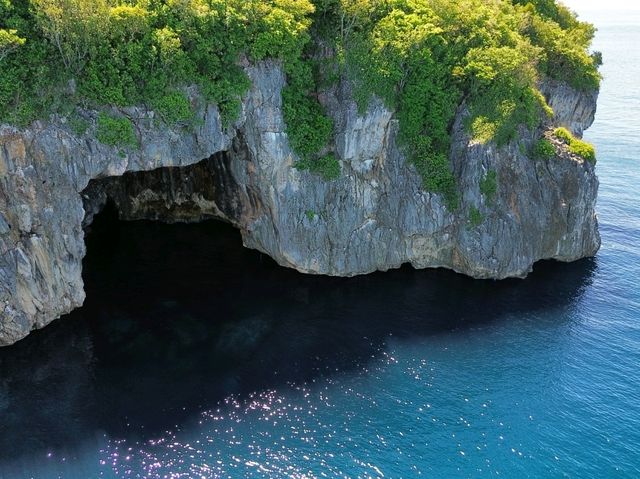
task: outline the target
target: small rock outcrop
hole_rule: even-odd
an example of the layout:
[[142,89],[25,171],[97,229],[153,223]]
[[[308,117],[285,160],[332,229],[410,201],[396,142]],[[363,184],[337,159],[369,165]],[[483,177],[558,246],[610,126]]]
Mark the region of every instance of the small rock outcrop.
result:
[[[26,128],[0,127],[0,345],[8,345],[83,304],[82,260],[85,254],[84,228],[108,200],[114,203],[124,219],[153,219],[165,221],[193,221],[219,217],[240,229],[245,246],[263,251],[282,265],[306,273],[347,276],[391,269],[409,263],[418,268],[444,267],[478,278],[524,277],[543,258],[570,261],[595,254],[600,244],[595,209],[598,183],[592,163],[564,158],[533,160],[527,153],[541,133],[522,130],[520,140],[503,147],[473,142],[463,126],[465,111],[461,108],[453,128],[451,157],[461,194],[461,208],[449,212],[441,197],[425,191],[417,171],[407,163],[396,142],[397,122],[381,102],[372,101],[365,115],[359,115],[346,81],[323,94],[321,100],[334,119],[335,136],[332,148],[341,164],[341,178],[331,181],[293,167],[296,157],[289,146],[282,114],[280,93],[286,78],[276,63],[264,63],[247,69],[253,85],[243,103],[243,112],[234,125],[223,129],[216,106],[203,107],[196,131],[164,127],[150,111],[138,108],[122,110],[135,124],[141,148],[123,151],[100,144],[92,135],[75,136],[62,118]],[[541,88],[556,113],[554,124],[566,126],[578,135],[593,122],[597,93],[580,93],[563,84],[547,83]],[[495,179],[495,188],[482,187],[487,178]]]

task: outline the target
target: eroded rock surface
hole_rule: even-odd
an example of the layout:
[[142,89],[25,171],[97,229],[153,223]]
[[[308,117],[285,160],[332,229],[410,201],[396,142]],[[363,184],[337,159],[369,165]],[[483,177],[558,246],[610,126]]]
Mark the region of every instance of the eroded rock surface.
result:
[[[123,219],[155,219],[165,221],[195,221],[214,217],[229,221],[240,229],[245,245],[268,254],[280,264],[307,273],[348,276],[395,268],[407,262],[418,268],[445,267],[478,278],[524,277],[541,258],[571,261],[595,254],[600,245],[595,210],[598,182],[592,164],[561,154],[549,161],[536,161],[526,155],[541,133],[522,131],[519,141],[502,148],[474,143],[463,127],[465,111],[461,108],[454,127],[451,157],[462,194],[461,208],[452,214],[439,196],[423,191],[421,179],[396,146],[397,121],[381,103],[373,101],[365,115],[359,115],[345,82],[320,98],[334,119],[336,130],[333,149],[343,169],[339,179],[331,181],[293,167],[296,158],[289,146],[282,116],[280,91],[286,79],[277,64],[267,63],[247,68],[254,85],[245,99],[241,116],[233,126],[223,130],[216,107],[210,105],[199,112],[202,122],[197,130],[167,129],[147,110],[135,109],[122,110],[135,123],[141,148],[126,152],[101,144],[90,134],[77,138],[61,119],[23,129],[0,127],[0,345],[10,344],[84,303],[81,265],[85,252],[83,228],[108,200],[114,202]],[[556,112],[555,124],[563,124],[579,135],[593,122],[597,93],[581,93],[563,85],[545,84],[542,89]],[[496,195],[482,194],[479,184],[492,171],[497,177]],[[470,221],[472,208],[478,215]],[[86,113],[95,120],[97,112]]]

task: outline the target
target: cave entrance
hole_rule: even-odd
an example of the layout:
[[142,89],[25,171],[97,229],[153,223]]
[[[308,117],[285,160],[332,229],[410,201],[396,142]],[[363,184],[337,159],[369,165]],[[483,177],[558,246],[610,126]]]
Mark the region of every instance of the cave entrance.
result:
[[[99,212],[93,214],[87,225],[85,239],[87,250],[83,265],[86,299],[84,305],[56,324],[69,329],[67,338],[90,345],[84,353],[92,365],[87,404],[91,422],[117,436],[130,434],[129,422],[142,426],[141,433],[155,435],[184,420],[190,415],[238,390],[237,376],[245,374],[249,384],[266,376],[263,370],[254,375],[253,355],[258,353],[271,333],[281,297],[275,291],[283,281],[291,285],[298,274],[282,268],[256,251],[244,248],[239,230],[227,221],[220,221],[216,214],[188,217],[192,222],[178,221],[167,214],[191,214],[185,202],[177,208],[159,201],[158,211],[147,209],[130,209],[136,202],[118,203],[119,197],[106,194],[141,191],[129,186],[156,185],[157,178],[177,180],[188,175],[192,185],[202,180],[190,168],[185,171],[156,171],[123,178],[124,184],[115,179],[91,187],[102,194]],[[134,211],[154,212],[149,216],[172,222],[135,218]],[[197,191],[198,197],[213,193]]]
[[[197,383],[192,376],[200,371],[193,363],[202,362],[212,376],[220,375],[256,347],[267,330],[267,322],[259,317],[280,296],[273,291],[271,278],[274,273],[289,278],[294,272],[285,271],[262,254],[244,247],[237,223],[240,217],[243,193],[233,178],[231,155],[225,151],[188,167],[168,167],[93,180],[82,194],[86,213],[84,224],[87,253],[82,263],[86,297],[85,304],[70,315],[89,329],[97,356],[110,363],[138,371],[121,376],[144,378],[147,370],[155,372],[156,382],[143,389],[162,388],[163,381],[157,379],[158,375],[170,376],[178,388]],[[140,385],[131,384],[118,390],[140,389]],[[257,303],[247,303],[240,298],[254,298]],[[255,291],[256,283],[264,286]]]
[[[232,316],[229,306],[232,302],[226,295],[233,283],[239,290],[244,282],[242,277],[264,261],[259,253],[245,249],[238,228],[245,197],[232,172],[232,161],[242,160],[242,152],[238,151],[218,153],[198,163],[182,167],[167,167],[92,180],[82,194],[85,212],[83,223],[87,253],[83,261],[83,275],[86,297],[84,304],[75,314],[99,330],[100,337],[121,339],[114,344],[129,344],[134,338],[176,335],[191,343],[189,330],[202,333],[204,322]],[[213,309],[217,312],[212,316],[209,298],[213,295],[220,300]]]
[[182,222],[197,222],[208,219],[221,219],[234,224],[241,214],[240,189],[231,172],[231,155],[227,152],[220,152],[198,163],[182,167],[164,167],[148,171],[128,172],[121,176],[108,177],[92,180],[82,194],[85,212],[84,228],[89,227],[93,221],[94,216],[108,204],[116,209],[121,220],[155,220],[169,223]]
[[[87,298],[84,305],[77,311],[86,319],[107,328],[115,321],[159,325],[166,321],[165,327],[175,319],[181,324],[178,329],[185,331],[193,318],[220,318],[234,316],[229,308],[236,293],[245,294],[246,277],[258,275],[267,260],[260,253],[244,248],[239,231],[227,222],[214,219],[208,219],[192,223],[143,220],[122,220],[120,211],[115,203],[109,199],[86,230],[87,253],[83,262],[83,276]],[[212,297],[216,299],[212,308]]]
[[[234,179],[231,163],[242,159],[239,151],[218,153],[198,163],[183,167],[167,167],[92,180],[82,194],[86,214],[84,224],[87,253],[82,265],[87,299],[80,311],[90,319],[135,317],[138,322],[151,321],[159,323],[165,318],[182,317],[180,330],[184,332],[185,317],[202,317],[201,310],[211,309],[209,302],[202,300],[214,294],[223,299],[231,284],[241,290],[245,274],[255,274],[256,265],[264,264],[265,260],[259,253],[245,249],[237,227],[247,195]],[[224,317],[226,307],[223,300],[216,308]]]

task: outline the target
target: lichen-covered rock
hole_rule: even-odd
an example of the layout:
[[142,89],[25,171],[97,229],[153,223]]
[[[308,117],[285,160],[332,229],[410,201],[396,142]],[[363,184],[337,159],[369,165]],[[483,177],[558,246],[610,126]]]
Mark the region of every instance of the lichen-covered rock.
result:
[[[462,194],[461,208],[450,213],[439,196],[423,191],[421,178],[405,160],[396,143],[397,123],[382,103],[373,101],[364,115],[359,115],[346,82],[325,93],[321,99],[333,117],[336,128],[333,149],[342,166],[341,178],[331,181],[292,167],[296,159],[289,146],[282,116],[280,91],[286,79],[277,64],[265,63],[247,69],[254,85],[244,101],[240,120],[223,130],[217,110],[212,105],[198,113],[203,121],[195,131],[166,128],[153,118],[153,113],[138,108],[123,111],[135,124],[141,148],[122,151],[98,143],[92,135],[76,137],[61,119],[23,129],[0,127],[0,345],[8,345],[82,304],[84,297],[81,268],[85,252],[83,228],[109,199],[114,202],[124,219],[146,218],[167,221],[194,221],[215,216],[238,226],[246,246],[265,252],[283,265],[308,273],[348,276],[393,268],[409,262],[418,268],[446,267],[477,278],[523,277],[539,259],[574,260],[595,254],[600,244],[595,211],[598,183],[591,163],[565,157],[536,162],[527,154],[537,137],[523,129],[520,141],[502,148],[474,143],[463,127],[463,107],[454,126],[451,157]],[[556,111],[556,121],[579,134],[592,123],[596,97],[556,85],[544,90]],[[482,193],[480,184],[495,171],[496,192]]]

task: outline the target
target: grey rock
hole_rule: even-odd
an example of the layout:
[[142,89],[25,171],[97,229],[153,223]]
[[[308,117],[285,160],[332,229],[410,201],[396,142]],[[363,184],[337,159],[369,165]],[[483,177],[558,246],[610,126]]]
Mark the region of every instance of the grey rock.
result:
[[549,105],[554,111],[554,124],[568,128],[573,134],[581,138],[584,131],[591,126],[594,120],[596,112],[596,104],[599,92],[595,90],[587,92],[581,92],[564,83],[548,79],[539,86]]
[[0,214],[0,235],[3,235],[9,233],[10,229],[9,225],[2,214]]
[[[445,267],[478,278],[524,277],[540,259],[571,261],[595,254],[600,245],[595,210],[598,183],[593,166],[558,149],[558,157],[547,162],[534,161],[525,154],[541,133],[522,130],[520,140],[501,148],[474,143],[463,128],[464,108],[460,109],[454,126],[451,159],[462,193],[461,209],[453,213],[446,208],[441,197],[423,190],[421,179],[396,143],[398,123],[380,101],[372,101],[366,113],[360,116],[345,81],[320,97],[335,121],[335,140],[330,148],[341,162],[341,178],[331,181],[292,167],[297,158],[289,146],[282,114],[281,90],[286,80],[277,63],[264,63],[246,69],[254,85],[244,100],[242,114],[235,124],[224,130],[217,109],[210,104],[199,111],[200,124],[195,131],[165,127],[147,110],[133,107],[120,112],[133,120],[142,147],[123,151],[100,144],[90,132],[77,138],[60,119],[36,123],[27,129],[0,126],[0,345],[9,345],[83,304],[82,260],[85,254],[84,230],[108,200],[113,201],[124,219],[146,218],[167,221],[194,221],[219,217],[240,229],[245,246],[267,253],[281,265],[306,273],[348,276],[396,268],[408,262],[417,268]],[[542,89],[557,113],[552,123],[566,125],[578,135],[592,123],[597,93],[581,93],[563,85],[548,83]],[[494,198],[486,198],[480,191],[480,182],[489,171],[497,172],[498,188]],[[484,220],[476,227],[468,221],[471,207],[479,210]],[[95,123],[97,112],[84,112]]]

